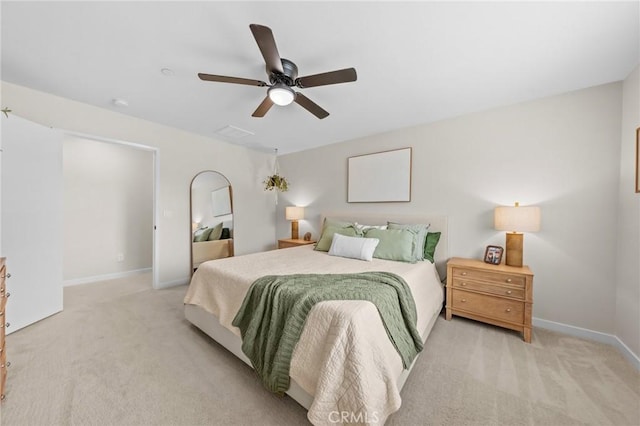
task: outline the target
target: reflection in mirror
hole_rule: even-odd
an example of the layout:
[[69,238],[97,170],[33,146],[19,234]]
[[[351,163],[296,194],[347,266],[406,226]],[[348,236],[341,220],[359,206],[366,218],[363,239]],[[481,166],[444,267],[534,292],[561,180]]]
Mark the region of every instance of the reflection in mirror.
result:
[[233,236],[234,232],[233,221],[233,205],[231,185],[224,175],[214,171],[204,171],[197,174],[191,182],[190,208],[191,214],[191,256],[192,272],[196,270],[201,263],[211,260],[233,256]]

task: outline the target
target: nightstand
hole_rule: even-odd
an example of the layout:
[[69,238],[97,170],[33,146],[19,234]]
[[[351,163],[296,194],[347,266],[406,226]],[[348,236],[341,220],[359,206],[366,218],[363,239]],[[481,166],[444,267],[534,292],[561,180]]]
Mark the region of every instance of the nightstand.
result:
[[278,249],[288,248],[306,245],[313,244],[317,243],[315,242],[317,241],[308,241],[301,239],[279,239],[278,242]]
[[451,258],[447,264],[446,303],[446,319],[450,320],[455,315],[522,332],[525,343],[531,343],[533,273],[527,266],[519,267],[488,264],[480,260],[473,259]]

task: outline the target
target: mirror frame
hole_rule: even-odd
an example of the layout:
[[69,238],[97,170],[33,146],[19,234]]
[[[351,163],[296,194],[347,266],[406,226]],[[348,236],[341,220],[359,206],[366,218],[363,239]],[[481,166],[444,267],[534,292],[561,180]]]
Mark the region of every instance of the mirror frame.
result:
[[[193,220],[193,203],[192,190],[194,181],[201,175],[207,173],[215,173],[225,179],[228,185],[233,228],[235,228],[234,208],[233,191],[231,183],[227,177],[221,172],[214,170],[204,170],[197,173],[191,180],[189,186],[189,237],[190,265],[189,263],[190,271],[190,276],[193,276],[194,271],[193,262],[193,234],[194,232],[192,228]],[[232,242],[230,246],[230,257],[234,256],[234,243]]]

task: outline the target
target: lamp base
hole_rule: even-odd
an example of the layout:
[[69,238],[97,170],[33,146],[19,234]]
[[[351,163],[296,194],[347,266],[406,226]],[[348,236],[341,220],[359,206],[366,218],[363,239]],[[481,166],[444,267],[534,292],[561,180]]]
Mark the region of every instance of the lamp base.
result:
[[506,233],[506,258],[505,263],[510,266],[521,267],[523,266],[523,233]]
[[299,235],[298,222],[297,220],[293,220],[291,223],[291,238],[294,239],[299,239]]

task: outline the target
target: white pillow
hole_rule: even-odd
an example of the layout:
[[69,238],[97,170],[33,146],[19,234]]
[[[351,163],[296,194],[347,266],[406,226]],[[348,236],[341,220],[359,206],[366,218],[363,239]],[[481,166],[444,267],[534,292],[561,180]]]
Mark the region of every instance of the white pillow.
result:
[[336,233],[333,238],[328,254],[333,256],[337,256],[362,260],[372,261],[373,254],[380,240],[376,238],[367,238],[346,236]]
[[376,229],[386,230],[389,227],[386,225],[368,225],[362,224],[355,222],[354,227],[358,230],[363,232],[369,229],[375,228]]

